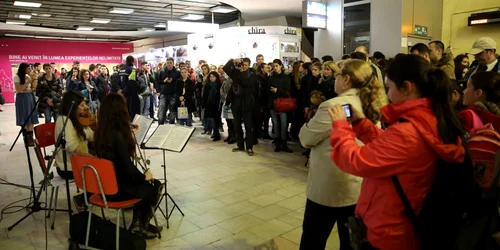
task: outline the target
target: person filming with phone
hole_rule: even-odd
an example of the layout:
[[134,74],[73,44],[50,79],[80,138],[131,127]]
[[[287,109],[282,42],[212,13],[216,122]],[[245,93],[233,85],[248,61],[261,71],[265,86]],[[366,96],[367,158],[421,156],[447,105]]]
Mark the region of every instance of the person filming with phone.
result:
[[[326,243],[336,222],[337,224],[341,250],[352,249],[350,245],[349,230],[345,225],[349,217],[354,215],[356,204],[360,193],[362,178],[342,172],[330,158],[331,149],[329,137],[332,129],[331,120],[328,110],[336,105],[342,105],[347,109],[351,108],[362,111],[363,115],[380,127],[381,107],[388,103],[384,88],[369,64],[360,60],[350,60],[344,64],[338,73],[334,73],[334,92],[339,95],[322,103],[313,118],[300,129],[299,138],[302,146],[311,149],[310,160],[310,168],[307,183],[307,198],[303,226],[303,232],[299,249],[325,249]],[[357,144],[363,145],[358,139]]]
[[175,124],[175,111],[174,111],[176,99],[176,87],[177,82],[181,77],[180,72],[175,68],[174,63],[174,59],[170,57],[167,60],[166,66],[163,71],[161,71],[157,80],[157,85],[159,89],[159,95],[160,99],[158,115],[159,124],[161,125],[165,123],[167,119],[167,111],[170,111],[168,119],[169,124]]
[[226,73],[233,81],[226,100],[226,105],[231,105],[231,109],[234,117],[234,122],[233,122],[237,139],[237,147],[232,150],[234,152],[245,151],[245,146],[242,127],[242,123],[244,123],[246,136],[245,135],[246,151],[249,156],[254,156],[253,148],[254,138],[253,115],[257,94],[257,90],[256,86],[257,82],[257,75],[249,70],[251,62],[249,58],[238,59],[230,59],[223,68]]

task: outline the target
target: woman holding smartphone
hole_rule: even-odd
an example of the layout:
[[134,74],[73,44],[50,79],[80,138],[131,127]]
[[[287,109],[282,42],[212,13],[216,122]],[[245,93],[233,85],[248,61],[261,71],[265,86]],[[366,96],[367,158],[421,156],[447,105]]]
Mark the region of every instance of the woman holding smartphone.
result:
[[[337,224],[341,250],[351,249],[348,229],[345,225],[349,216],[353,216],[360,191],[362,178],[347,174],[338,169],[330,159],[331,147],[329,141],[329,136],[332,129],[330,116],[328,110],[334,106],[347,104],[358,110],[362,110],[365,116],[375,124],[379,124],[380,114],[380,108],[388,103],[384,88],[368,63],[360,60],[352,60],[345,63],[338,73],[334,75],[335,79],[334,93],[328,93],[331,95],[338,94],[337,97],[324,101],[319,107],[313,118],[301,128],[299,135],[300,142],[305,147],[311,149],[310,158],[310,167],[307,184],[307,198],[300,249],[325,249],[326,243],[335,223]],[[363,144],[358,140],[359,145]]]

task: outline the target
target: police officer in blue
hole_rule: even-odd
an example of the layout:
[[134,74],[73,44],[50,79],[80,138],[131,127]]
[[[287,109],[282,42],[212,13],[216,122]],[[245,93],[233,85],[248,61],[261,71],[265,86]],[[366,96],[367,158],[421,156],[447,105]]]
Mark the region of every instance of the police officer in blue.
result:
[[125,66],[121,68],[118,74],[119,78],[119,89],[118,93],[123,95],[125,98],[127,103],[130,119],[133,120],[136,114],[140,114],[140,103],[139,94],[143,92],[146,86],[141,86],[139,81],[137,79],[137,70],[134,65],[135,61],[134,56],[127,56]]

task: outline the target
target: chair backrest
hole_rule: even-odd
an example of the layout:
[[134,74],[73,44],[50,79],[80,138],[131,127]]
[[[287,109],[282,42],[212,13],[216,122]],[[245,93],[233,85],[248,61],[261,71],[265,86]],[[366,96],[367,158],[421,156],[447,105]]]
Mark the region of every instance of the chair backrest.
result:
[[42,124],[35,127],[34,131],[36,138],[39,147],[44,148],[55,144],[55,123],[45,123],[47,124]]
[[34,147],[36,155],[37,158],[40,165],[41,171],[42,169],[43,174],[47,174],[47,165],[43,154],[41,148],[38,144],[39,143],[35,143],[35,147]]
[[71,161],[73,172],[75,182],[78,188],[82,189],[86,192],[105,195],[112,195],[118,193],[118,187],[114,167],[111,161],[94,157],[72,155],[71,157]]

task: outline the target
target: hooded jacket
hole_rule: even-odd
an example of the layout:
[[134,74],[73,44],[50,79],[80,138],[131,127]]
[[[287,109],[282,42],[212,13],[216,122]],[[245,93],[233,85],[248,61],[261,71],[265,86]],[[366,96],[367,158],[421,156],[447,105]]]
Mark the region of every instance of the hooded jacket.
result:
[[445,72],[447,76],[451,79],[455,80],[456,79],[455,72],[455,65],[452,53],[444,53],[443,56],[436,65],[436,67],[438,67]]
[[[389,122],[390,126],[386,131],[380,130],[367,119],[361,119],[352,129],[346,120],[334,122],[330,138],[332,148],[331,157],[339,168],[344,172],[364,178],[359,199],[356,208],[356,214],[362,218],[367,227],[367,239],[376,248],[384,250],[420,250],[417,236],[410,221],[403,213],[404,207],[391,180],[391,176],[397,175],[408,199],[413,209],[417,214],[421,211],[424,200],[434,181],[436,169],[436,161],[440,158],[449,162],[462,162],[466,153],[459,138],[456,144],[445,144],[439,136],[437,128],[437,120],[431,108],[430,100],[425,98],[411,100],[398,104],[390,104],[382,108],[383,119]],[[363,142],[366,146],[361,146],[356,143],[355,136]],[[399,122],[401,119],[408,122]]]

